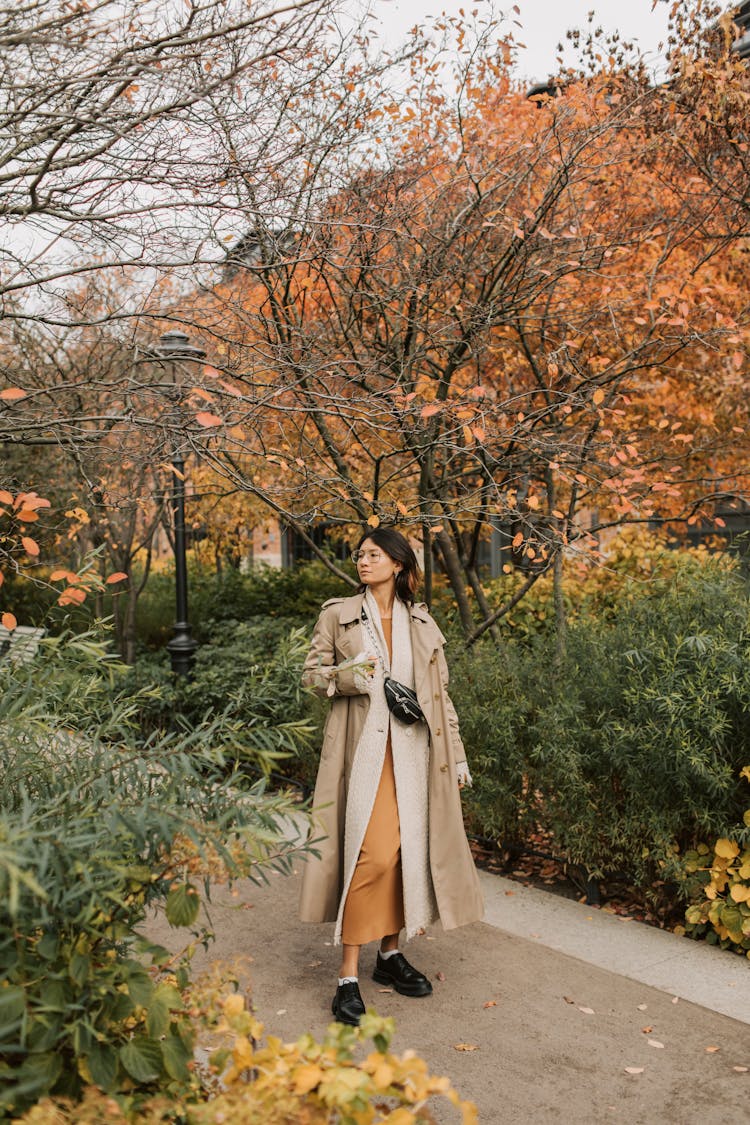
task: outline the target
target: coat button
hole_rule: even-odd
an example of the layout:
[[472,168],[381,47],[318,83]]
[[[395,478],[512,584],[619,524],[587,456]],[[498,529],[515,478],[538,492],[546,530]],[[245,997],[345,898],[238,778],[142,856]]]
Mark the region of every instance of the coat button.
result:
[[440,770],[442,772],[447,772],[448,770],[448,766],[444,764],[445,765],[441,765]]

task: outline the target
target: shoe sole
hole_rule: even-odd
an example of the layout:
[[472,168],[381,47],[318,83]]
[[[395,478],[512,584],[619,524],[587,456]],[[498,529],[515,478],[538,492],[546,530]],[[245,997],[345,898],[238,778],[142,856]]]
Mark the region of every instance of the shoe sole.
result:
[[431,984],[428,981],[426,987],[420,985],[418,990],[414,990],[404,986],[396,982],[388,975],[376,969],[373,973],[373,980],[378,983],[392,987],[397,992],[402,995],[413,998],[419,998],[431,995],[433,991]]
[[361,1017],[355,1021],[345,1019],[339,1016],[336,1009],[335,1004],[332,1004],[331,1009],[333,1015],[336,1021],[349,1026],[359,1026],[360,1021]]

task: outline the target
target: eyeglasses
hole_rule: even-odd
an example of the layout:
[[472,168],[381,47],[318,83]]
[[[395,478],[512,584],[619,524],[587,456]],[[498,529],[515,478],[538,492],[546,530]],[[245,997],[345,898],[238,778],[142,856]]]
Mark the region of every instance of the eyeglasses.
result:
[[382,552],[378,550],[372,550],[366,551],[356,550],[351,553],[351,558],[354,563],[357,564],[361,561],[369,561],[374,564],[378,563],[382,560],[383,556]]

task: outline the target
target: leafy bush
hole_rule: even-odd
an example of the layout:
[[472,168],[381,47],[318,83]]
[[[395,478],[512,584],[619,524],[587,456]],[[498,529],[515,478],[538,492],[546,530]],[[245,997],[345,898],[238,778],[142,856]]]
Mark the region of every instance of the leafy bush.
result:
[[[743,813],[743,822],[730,837],[723,837],[715,842],[713,849],[702,843],[675,861],[676,877],[684,882],[684,894],[694,899],[685,912],[686,931],[692,938],[704,938],[708,943],[731,949],[750,958],[750,809]],[[750,781],[750,766],[745,766],[741,772],[743,779]]]
[[[191,564],[189,579],[190,617],[196,639],[202,643],[219,634],[218,624],[252,619],[287,619],[287,626],[313,623],[324,600],[349,592],[340,579],[330,573],[321,562],[309,562],[290,568],[255,567],[248,571],[229,569],[219,574]],[[146,648],[160,648],[170,639],[174,617],[174,574],[170,567],[151,575],[138,604],[138,637]]]
[[477,648],[460,653],[451,660],[451,694],[459,714],[461,732],[471,766],[473,787],[464,791],[463,802],[468,830],[476,835],[502,840],[504,846],[518,847],[537,823],[538,813],[534,791],[529,787],[529,763],[532,741],[529,736],[535,722],[539,706],[534,663],[519,647],[508,644],[501,656],[488,639]]
[[317,758],[320,727],[319,711],[301,684],[301,669],[309,644],[309,638],[300,628],[291,628],[288,619],[254,619],[246,622],[226,621],[198,649],[191,679],[173,677],[166,654],[143,657],[128,673],[128,683],[133,690],[157,682],[160,691],[152,694],[140,710],[142,729],[149,731],[172,728],[177,720],[186,727],[222,715],[227,725],[231,723],[232,737],[224,741],[225,754],[258,770],[285,769],[285,761],[292,776],[310,771],[302,765],[313,755]]
[[[628,592],[611,622],[582,615],[568,630],[567,656],[559,663],[549,642],[524,643],[526,658],[494,656],[486,649],[473,655],[474,675],[463,666],[454,695],[468,738],[470,758],[491,781],[479,780],[472,818],[489,833],[512,838],[534,819],[551,831],[563,856],[598,875],[619,871],[647,894],[672,862],[677,847],[683,852],[707,837],[727,836],[741,819],[743,806],[736,779],[750,756],[750,636],[748,592],[731,567],[723,561],[682,556],[667,580],[654,579],[645,591]],[[489,713],[483,728],[480,715],[484,705]]]
[[[289,1045],[272,1036],[262,1044],[263,1026],[247,1011],[240,995],[226,997],[221,1027],[234,1033],[234,1046],[214,1052],[213,1060],[220,1071],[229,1063],[223,1075],[224,1088],[213,1097],[179,1102],[167,1095],[149,1099],[134,1113],[123,1109],[122,1102],[89,1087],[81,1104],[47,1099],[20,1119],[23,1125],[113,1125],[134,1122],[138,1125],[158,1125],[171,1120],[185,1125],[213,1125],[241,1121],[245,1125],[289,1125],[300,1122],[323,1125],[336,1121],[342,1125],[420,1125],[436,1121],[428,1108],[436,1096],[459,1108],[463,1125],[476,1125],[478,1118],[473,1103],[462,1102],[446,1078],[431,1076],[425,1062],[411,1051],[399,1057],[388,1051],[393,1032],[393,1021],[368,1012],[358,1029],[333,1023],[321,1044],[308,1035]],[[362,1059],[355,1059],[355,1049],[371,1039],[375,1048]]]
[[243,785],[241,776],[228,775],[221,747],[237,736],[222,718],[140,742],[139,711],[154,689],[133,693],[102,644],[90,638],[48,640],[35,663],[20,667],[0,661],[0,691],[4,700],[0,740],[0,1118],[21,1111],[46,1093],[78,1099],[88,1082],[110,1092],[189,1094],[196,1086],[190,1066],[194,1036],[180,991],[188,978],[184,967],[164,977],[172,965],[168,952],[141,939],[136,930],[148,907],[162,901],[173,925],[193,926],[201,896],[190,875],[200,857],[229,873],[261,878],[263,863],[286,870],[299,845],[284,841],[279,821],[291,811],[290,801]]

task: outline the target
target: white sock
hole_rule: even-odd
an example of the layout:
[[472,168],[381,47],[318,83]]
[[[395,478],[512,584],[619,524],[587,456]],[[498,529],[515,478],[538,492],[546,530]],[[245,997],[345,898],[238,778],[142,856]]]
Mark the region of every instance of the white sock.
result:
[[341,986],[346,983],[358,983],[358,976],[347,976],[342,978],[338,978],[338,985]]
[[398,948],[396,949],[385,952],[381,950],[379,952],[380,958],[386,960],[394,955],[399,952]]

